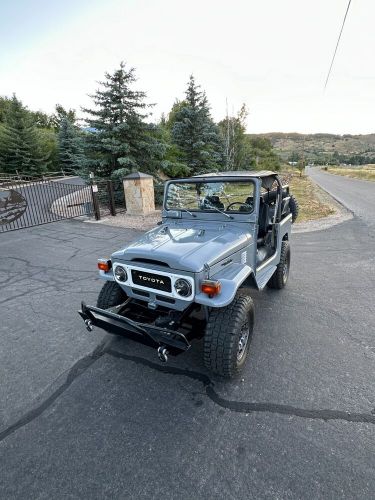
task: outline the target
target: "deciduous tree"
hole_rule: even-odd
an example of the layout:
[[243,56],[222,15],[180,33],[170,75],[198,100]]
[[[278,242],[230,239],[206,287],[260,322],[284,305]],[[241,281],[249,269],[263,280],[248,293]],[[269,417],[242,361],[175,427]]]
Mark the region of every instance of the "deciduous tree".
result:
[[222,139],[224,143],[224,148],[225,170],[246,170],[251,162],[251,156],[245,134],[246,130],[246,121],[248,114],[247,106],[244,103],[236,116],[228,116],[223,120],[218,123],[218,125]]

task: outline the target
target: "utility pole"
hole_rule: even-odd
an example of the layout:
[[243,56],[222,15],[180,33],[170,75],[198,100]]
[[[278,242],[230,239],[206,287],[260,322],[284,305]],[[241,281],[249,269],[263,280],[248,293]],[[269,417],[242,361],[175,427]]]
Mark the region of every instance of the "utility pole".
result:
[[303,135],[302,152],[302,167],[300,175],[302,178],[302,173],[304,173],[305,169],[305,134]]
[[305,166],[305,135],[303,135],[302,150],[302,164],[304,168]]
[[227,122],[226,139],[225,153],[226,159],[226,170],[229,170],[229,153],[230,135],[229,124],[228,105],[228,101],[226,97],[226,120]]

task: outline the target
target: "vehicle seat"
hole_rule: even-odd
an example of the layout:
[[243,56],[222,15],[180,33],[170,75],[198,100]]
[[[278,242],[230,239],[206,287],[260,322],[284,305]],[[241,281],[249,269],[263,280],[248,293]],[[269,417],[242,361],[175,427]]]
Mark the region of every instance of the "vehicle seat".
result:
[[205,199],[205,206],[206,204],[208,209],[210,204],[211,205],[221,210],[225,209],[224,208],[224,205],[220,200],[219,196],[207,196]]
[[[261,196],[263,196],[264,202],[270,204],[276,201],[277,195],[277,190],[273,190],[271,191],[266,192]],[[289,196],[288,192],[286,188],[283,188],[282,193],[282,199],[283,199]]]
[[270,216],[270,208],[268,204],[264,202],[263,198],[261,196],[260,200],[258,222],[259,229],[258,230],[258,238],[260,237],[264,237],[267,233],[269,224]]
[[[247,199],[246,197],[245,203],[253,207],[253,197],[248,197]],[[248,208],[244,206],[240,206],[240,207],[239,211],[248,213],[249,211],[249,209]]]

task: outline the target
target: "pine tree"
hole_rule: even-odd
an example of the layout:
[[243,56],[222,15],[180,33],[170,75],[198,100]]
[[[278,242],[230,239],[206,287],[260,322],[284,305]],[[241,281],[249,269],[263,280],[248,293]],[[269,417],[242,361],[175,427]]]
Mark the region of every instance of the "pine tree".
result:
[[77,120],[76,111],[73,109],[68,109],[70,110],[65,109],[62,105],[56,103],[55,108],[55,112],[50,118],[50,122],[57,132],[59,131],[63,120],[67,120],[74,125],[76,125]]
[[13,173],[19,172],[26,173],[30,175],[40,174],[46,171],[50,160],[46,155],[41,146],[40,138],[31,118],[31,115],[14,94],[5,113],[2,133],[0,135],[0,164],[4,172]]
[[68,117],[63,117],[61,121],[58,134],[59,164],[62,169],[66,171],[75,171],[84,168],[86,158],[85,158],[83,142],[83,133],[72,122]]
[[165,145],[165,151],[160,166],[161,171],[170,178],[183,177],[189,174],[189,169],[186,164],[181,161],[182,153],[180,149],[172,140],[171,133],[174,123],[174,114],[179,107],[180,102],[176,101],[167,117],[163,114],[162,114],[159,122],[155,128],[155,131],[160,142]]
[[100,88],[91,97],[95,105],[94,109],[83,109],[90,117],[86,120],[89,130],[86,136],[86,144],[89,157],[87,164],[89,168],[95,171],[99,176],[106,177],[117,174],[123,176],[132,171],[139,170],[148,173],[152,173],[157,170],[165,152],[165,145],[160,142],[154,132],[154,126],[147,124],[145,120],[149,114],[146,109],[151,106],[145,103],[146,92],[133,90],[132,86],[136,80],[134,68],[126,69],[125,64],[121,63],[120,68],[112,74],[105,73],[105,81],[100,82]]
[[187,165],[192,175],[207,172],[219,170],[223,164],[223,144],[217,129],[210,115],[210,109],[207,98],[205,93],[200,90],[200,86],[196,84],[193,76],[191,76],[188,85],[185,99],[182,106],[175,111],[174,117],[175,121],[172,131],[172,138],[174,143],[178,145],[182,152],[182,159]]

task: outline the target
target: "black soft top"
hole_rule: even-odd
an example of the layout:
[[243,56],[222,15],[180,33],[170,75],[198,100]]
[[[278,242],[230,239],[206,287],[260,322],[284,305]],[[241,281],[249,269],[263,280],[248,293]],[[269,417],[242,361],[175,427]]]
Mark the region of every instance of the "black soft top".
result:
[[[228,179],[241,178],[257,178],[262,180],[262,187],[266,189],[271,189],[274,182],[277,177],[277,173],[270,171],[265,170],[259,171],[253,170],[255,171],[237,171],[215,172],[209,173],[193,176],[192,179],[212,177],[224,177]],[[189,179],[183,179],[186,181]]]

